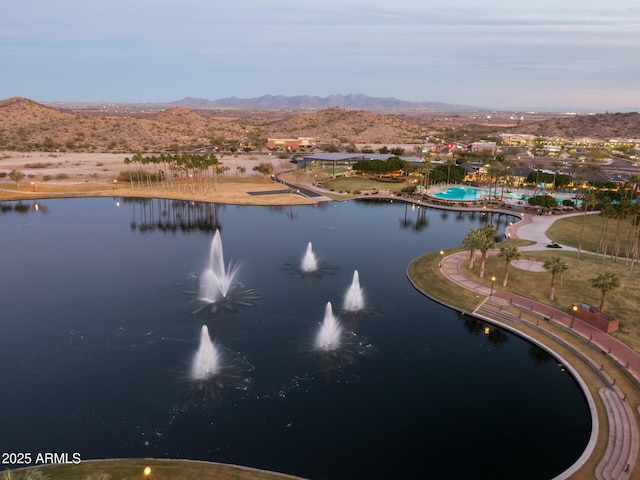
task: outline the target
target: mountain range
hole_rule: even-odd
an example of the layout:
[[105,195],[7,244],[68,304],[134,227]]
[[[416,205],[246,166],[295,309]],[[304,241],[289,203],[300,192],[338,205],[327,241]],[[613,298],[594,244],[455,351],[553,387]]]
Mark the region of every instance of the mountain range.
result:
[[472,106],[452,104],[441,102],[417,102],[400,100],[393,97],[373,97],[362,94],[351,94],[345,95],[338,94],[325,97],[303,95],[295,96],[269,95],[253,98],[243,98],[231,97],[214,100],[188,97],[168,104],[172,106],[182,106],[194,109],[229,108],[274,109],[297,110],[305,109],[312,110],[318,110],[336,107],[348,109],[373,110],[423,110],[446,111],[475,111],[480,109]]

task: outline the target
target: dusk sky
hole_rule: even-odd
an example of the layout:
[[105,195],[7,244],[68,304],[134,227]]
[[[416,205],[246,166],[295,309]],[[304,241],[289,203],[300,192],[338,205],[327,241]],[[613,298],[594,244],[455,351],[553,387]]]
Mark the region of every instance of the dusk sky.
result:
[[616,111],[629,108],[640,109],[640,5],[637,0],[538,0],[531,2],[508,0],[431,0],[326,0],[311,3],[298,0],[236,0],[229,2],[198,0],[112,0],[103,2],[87,0],[30,0],[4,2],[0,25],[0,99],[19,96],[39,101],[164,102],[189,97],[215,99],[233,96],[244,98],[271,95],[327,95],[355,93],[413,101],[435,101],[499,109],[585,109]]

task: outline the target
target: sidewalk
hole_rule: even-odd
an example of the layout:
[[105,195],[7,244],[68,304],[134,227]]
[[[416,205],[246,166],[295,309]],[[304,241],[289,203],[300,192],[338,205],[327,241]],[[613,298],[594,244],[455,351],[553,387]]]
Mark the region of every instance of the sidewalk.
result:
[[[625,369],[635,378],[636,382],[640,384],[640,355],[617,339],[577,318],[572,319],[572,315],[539,302],[504,291],[499,289],[499,286],[494,285],[493,296],[537,315],[569,328],[573,320],[573,332],[597,346],[600,350],[608,353],[611,358],[615,359],[620,366]],[[468,252],[459,252],[443,258],[441,271],[450,281],[470,290],[474,291],[483,296],[491,296],[491,288],[476,282],[465,274],[465,265],[469,255]],[[489,253],[495,254],[497,250]]]
[[[440,271],[448,280],[486,299],[471,313],[492,322],[517,331],[517,326],[526,322],[521,315],[537,317],[535,324],[528,322],[531,326],[551,338],[562,343],[579,356],[596,371],[609,387],[600,388],[599,393],[605,407],[607,422],[605,431],[608,435],[607,446],[603,456],[599,460],[594,472],[595,479],[630,479],[639,453],[639,436],[634,409],[626,402],[626,394],[616,385],[616,381],[593,357],[545,328],[545,323],[560,325],[593,346],[595,354],[598,350],[604,355],[618,364],[619,368],[626,371],[635,381],[636,386],[640,385],[640,354],[608,334],[565,312],[533,300],[501,290],[495,284],[489,287],[481,284],[466,275],[468,252],[459,252],[442,258]],[[508,227],[511,238],[533,240],[536,244],[520,249],[533,251],[544,249],[550,242],[545,233],[548,228],[559,217],[522,214],[523,220]],[[569,478],[592,456],[600,426],[596,413],[594,417],[595,426],[589,445],[583,454],[570,469],[562,473],[555,480]],[[562,245],[565,250],[577,250]],[[497,254],[496,249],[489,254]]]

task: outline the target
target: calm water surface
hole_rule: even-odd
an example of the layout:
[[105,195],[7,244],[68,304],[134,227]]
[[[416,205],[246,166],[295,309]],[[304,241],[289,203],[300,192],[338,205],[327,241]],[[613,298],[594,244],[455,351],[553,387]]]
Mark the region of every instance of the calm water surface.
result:
[[[430,301],[413,289],[404,275],[409,261],[423,253],[460,244],[468,230],[483,225],[483,216],[413,208],[400,203],[331,203],[319,206],[273,208],[233,206],[155,200],[71,199],[23,203],[0,203],[0,382],[0,452],[79,452],[83,458],[133,457],[190,458],[241,464],[318,479],[391,478],[549,479],[573,464],[587,444],[591,426],[587,403],[573,378],[542,350],[498,328],[489,336],[482,334],[483,323]],[[240,264],[239,281],[260,295],[255,306],[236,305],[237,310],[201,311],[195,293],[216,227],[220,228],[226,261]],[[223,379],[214,402],[188,380],[187,373],[204,323],[229,360],[242,372],[242,383]],[[350,351],[336,358],[322,358],[309,351],[330,300],[344,328],[352,333]],[[341,300],[357,268],[368,303],[367,313],[355,316],[340,313]],[[297,267],[310,241],[321,262],[320,275],[303,276]],[[502,229],[511,218],[489,218]]]

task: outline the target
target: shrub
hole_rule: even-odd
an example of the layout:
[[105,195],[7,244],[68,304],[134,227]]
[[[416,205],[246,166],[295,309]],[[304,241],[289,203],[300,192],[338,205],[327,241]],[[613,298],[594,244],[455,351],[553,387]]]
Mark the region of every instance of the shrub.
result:
[[56,174],[54,178],[56,179],[54,180],[65,180],[70,178],[70,176],[68,174],[64,173],[59,173],[61,174]]
[[33,169],[39,169],[46,168],[52,165],[53,164],[49,162],[47,163],[40,162],[36,162],[38,163],[28,163],[24,165],[24,168]]

